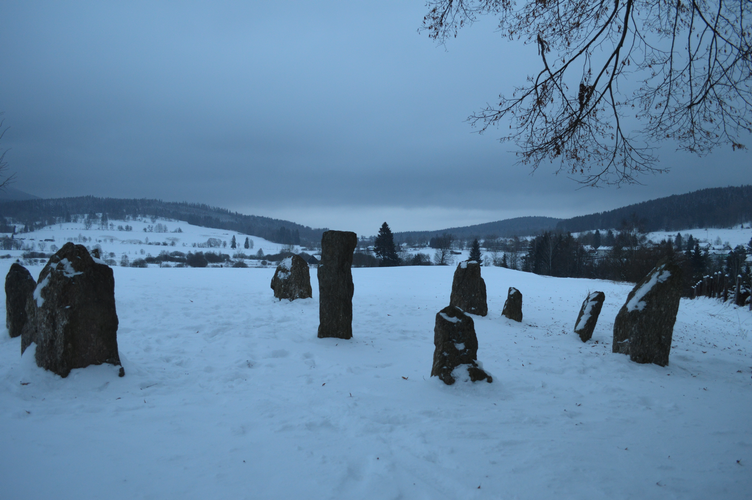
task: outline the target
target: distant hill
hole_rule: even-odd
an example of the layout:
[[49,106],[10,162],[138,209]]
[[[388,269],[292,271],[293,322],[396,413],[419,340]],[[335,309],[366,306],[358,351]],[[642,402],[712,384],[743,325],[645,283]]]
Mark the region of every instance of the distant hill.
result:
[[598,229],[620,229],[625,221],[636,219],[641,223],[642,229],[648,232],[657,231],[669,231],[698,228],[712,228],[731,227],[738,224],[752,222],[752,185],[738,187],[712,188],[666,197],[626,206],[615,210],[576,217],[558,222],[556,230],[574,232],[590,231]]
[[30,194],[19,190],[9,186],[8,186],[3,189],[0,189],[0,202],[11,201],[24,200],[39,199],[39,197]]
[[325,229],[315,229],[288,221],[259,216],[245,215],[208,205],[172,202],[150,199],[118,199],[87,196],[83,197],[47,199],[8,200],[0,204],[0,217],[7,217],[30,228],[40,225],[50,225],[61,221],[70,220],[71,215],[106,214],[110,219],[123,220],[136,217],[159,217],[184,221],[190,224],[212,228],[233,230],[246,234],[260,237],[276,243],[309,246],[318,245]]
[[458,238],[467,239],[476,237],[481,239],[490,238],[534,235],[547,230],[553,230],[561,219],[546,217],[521,217],[463,227],[456,227],[433,231],[418,231],[394,233],[395,242],[413,241],[424,241],[436,236],[440,236],[445,233],[450,234]]

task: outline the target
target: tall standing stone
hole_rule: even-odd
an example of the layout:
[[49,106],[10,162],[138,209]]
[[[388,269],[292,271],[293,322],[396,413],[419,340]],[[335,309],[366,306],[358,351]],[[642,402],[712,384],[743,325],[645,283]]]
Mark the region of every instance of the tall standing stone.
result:
[[485,282],[481,276],[481,267],[479,262],[475,261],[463,261],[458,266],[454,274],[450,299],[450,305],[458,307],[467,313],[476,314],[482,316],[486,316],[488,312],[486,288]]
[[662,366],[668,366],[673,330],[680,302],[682,282],[682,269],[669,259],[663,259],[648,275],[634,287],[615,319],[612,350],[615,353],[629,354],[631,360],[640,363],[653,363]]
[[274,291],[274,296],[279,299],[289,299],[290,301],[301,298],[312,298],[312,291],[310,280],[309,265],[300,255],[293,255],[286,258],[278,265],[271,282],[271,287]]
[[[32,337],[37,344],[36,353],[36,364],[65,378],[72,369],[105,363],[120,365],[117,341],[118,321],[115,304],[113,270],[105,264],[94,260],[84,246],[66,243],[49,261],[40,274],[32,302],[35,308]],[[124,373],[121,366],[120,375]]]
[[591,339],[605,299],[605,293],[597,291],[589,294],[583,302],[575,325],[574,330],[580,337],[584,343]]
[[517,322],[521,322],[523,317],[522,310],[522,295],[520,291],[513,287],[509,287],[508,291],[508,295],[503,308],[502,315]]
[[13,263],[6,277],[5,283],[6,305],[6,325],[9,335],[13,338],[21,336],[22,332],[28,321],[27,306],[28,302],[32,299],[32,295],[36,285],[35,281],[27,269],[18,263]]
[[470,381],[486,380],[492,383],[492,378],[477,365],[477,358],[478,342],[474,327],[473,319],[456,306],[448,306],[437,313],[434,331],[434,342],[435,346],[431,376],[437,376],[448,385],[452,385],[455,381],[455,376],[462,376],[454,370],[465,368]]
[[317,273],[319,283],[320,323],[318,330],[318,338],[332,337],[344,339],[352,338],[352,299],[354,292],[354,287],[351,269],[354,250],[357,244],[357,236],[354,232],[332,231],[325,231],[322,237],[322,256]]

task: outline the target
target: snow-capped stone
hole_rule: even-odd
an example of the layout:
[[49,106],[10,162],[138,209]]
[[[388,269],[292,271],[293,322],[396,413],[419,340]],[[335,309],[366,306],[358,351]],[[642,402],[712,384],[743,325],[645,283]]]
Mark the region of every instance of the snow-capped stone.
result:
[[509,287],[508,291],[508,295],[503,308],[502,315],[517,322],[521,322],[523,317],[522,310],[522,295],[520,291],[513,287]]
[[668,259],[664,259],[640,282],[634,287],[615,319],[612,349],[614,353],[629,354],[631,360],[640,363],[654,363],[664,367],[668,365],[673,332],[680,301],[682,281],[682,272],[680,267]]
[[84,246],[66,243],[49,261],[40,274],[32,303],[35,309],[30,325],[30,340],[37,344],[35,358],[38,365],[65,378],[72,369],[105,363],[120,365],[117,341],[118,319],[115,306],[113,270],[108,266],[98,263],[92,258]]
[[591,339],[605,298],[605,293],[598,291],[589,294],[584,300],[578,315],[576,323],[573,331],[578,334],[584,343]]
[[466,375],[472,381],[486,380],[492,383],[492,378],[477,363],[477,356],[478,342],[474,327],[473,319],[456,306],[448,306],[436,314],[434,333],[434,342],[435,346],[431,376],[437,376],[448,385],[452,385],[456,379]]
[[463,261],[458,266],[454,274],[450,299],[450,305],[458,307],[467,313],[476,314],[482,316],[486,316],[488,312],[486,286],[481,274],[481,267],[479,263],[475,261]]
[[279,299],[289,299],[290,301],[301,298],[312,298],[312,292],[310,278],[309,265],[303,258],[298,255],[293,255],[286,258],[279,264],[271,281],[271,287],[274,291],[274,296]]

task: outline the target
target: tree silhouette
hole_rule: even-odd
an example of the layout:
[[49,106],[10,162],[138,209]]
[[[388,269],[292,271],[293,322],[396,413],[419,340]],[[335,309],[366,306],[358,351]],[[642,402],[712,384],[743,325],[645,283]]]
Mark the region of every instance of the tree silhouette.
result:
[[374,243],[374,252],[379,259],[381,267],[395,266],[399,265],[399,258],[397,254],[392,233],[387,223],[385,221],[381,227]]
[[469,256],[469,260],[472,261],[481,262],[481,253],[479,244],[478,239],[474,239],[473,243],[472,244]]
[[[422,29],[441,44],[482,15],[499,16],[498,31],[502,37],[536,45],[542,67],[524,83],[467,119],[482,132],[506,119],[511,119],[510,132],[500,140],[517,144],[520,161],[535,170],[546,160],[559,163],[557,172],[566,172],[585,185],[633,183],[640,173],[665,171],[654,154],[654,145],[663,140],[675,141],[681,149],[702,155],[721,145],[744,150],[739,135],[752,132],[752,6],[751,0],[527,0],[517,3],[507,0],[430,0]],[[639,124],[637,131],[629,130],[635,117]]]

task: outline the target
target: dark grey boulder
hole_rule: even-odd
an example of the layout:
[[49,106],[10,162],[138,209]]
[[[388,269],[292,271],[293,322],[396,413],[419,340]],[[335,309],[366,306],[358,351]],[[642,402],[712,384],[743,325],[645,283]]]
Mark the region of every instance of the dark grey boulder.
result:
[[521,322],[523,317],[522,310],[522,295],[520,291],[513,287],[509,287],[508,291],[508,295],[503,308],[502,315],[517,322]]
[[478,342],[474,327],[473,319],[456,306],[448,306],[437,313],[434,331],[434,342],[435,346],[431,376],[437,376],[448,385],[453,385],[456,376],[464,376],[464,373],[455,370],[466,370],[468,376],[471,381],[487,380],[490,384],[492,378],[477,364],[477,356]]
[[351,269],[354,250],[357,244],[357,236],[354,232],[332,231],[325,231],[322,237],[322,252],[317,274],[319,283],[320,323],[318,330],[318,338],[331,337],[345,339],[352,338],[352,299],[354,292],[354,287]]
[[682,269],[669,259],[664,259],[641,281],[634,287],[615,319],[612,350],[615,353],[629,354],[631,360],[640,363],[653,363],[662,366],[668,366],[673,330],[680,302],[682,282]]
[[28,321],[27,304],[32,298],[36,283],[28,270],[18,263],[13,263],[6,277],[5,283],[6,305],[6,325],[9,335],[13,338],[21,336],[22,332]]
[[274,296],[279,299],[287,299],[292,300],[312,297],[312,288],[310,282],[309,264],[300,255],[293,255],[284,259],[277,267],[271,282],[271,287],[274,291]]
[[574,330],[580,337],[584,343],[591,339],[605,299],[605,293],[598,291],[589,294],[583,302],[575,325]]
[[[34,330],[31,334],[37,345],[36,352],[36,364],[65,378],[72,369],[105,363],[120,365],[117,341],[118,321],[115,304],[113,271],[109,266],[93,259],[84,246],[66,243],[49,261],[40,274],[33,298],[35,313],[31,324]],[[121,366],[120,375],[125,374]]]
[[450,305],[458,307],[468,313],[486,316],[488,312],[486,288],[485,282],[481,276],[481,267],[479,262],[475,261],[463,261],[457,267],[454,274],[450,299]]

